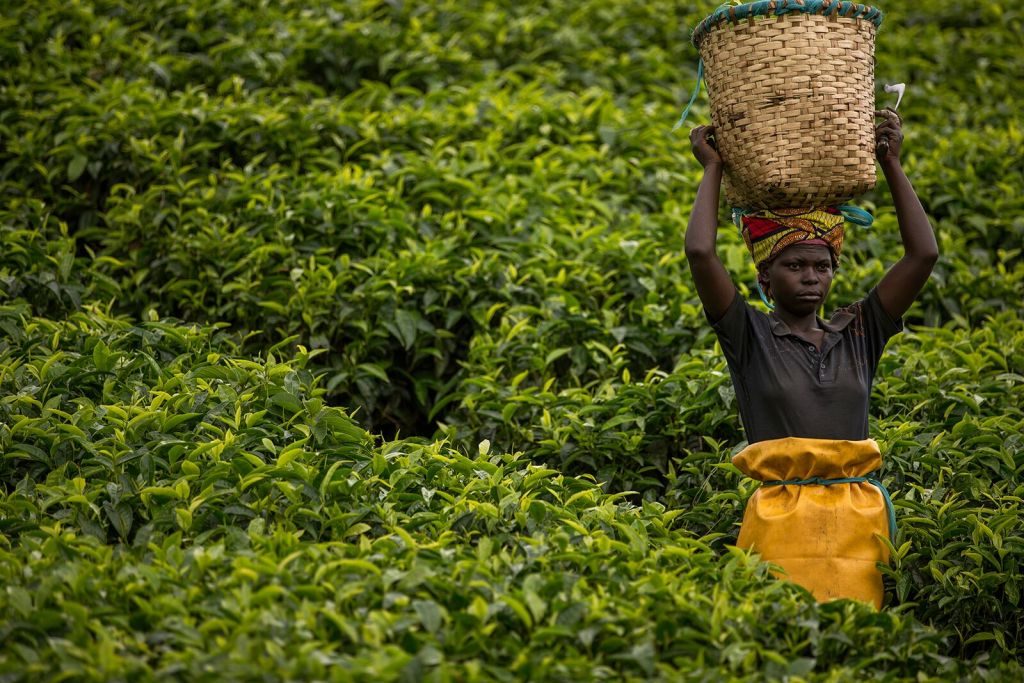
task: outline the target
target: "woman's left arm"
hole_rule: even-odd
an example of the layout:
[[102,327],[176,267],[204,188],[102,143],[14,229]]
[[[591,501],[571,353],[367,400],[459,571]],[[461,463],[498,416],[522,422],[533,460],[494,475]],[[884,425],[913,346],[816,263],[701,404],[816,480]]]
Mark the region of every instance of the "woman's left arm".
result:
[[891,191],[904,251],[903,257],[887,271],[877,286],[879,300],[886,312],[894,319],[900,318],[910,307],[926,283],[939,256],[938,247],[933,230],[922,205],[910,181],[903,170],[899,157],[903,136],[899,117],[892,110],[883,110],[875,115],[886,117],[885,121],[876,127],[876,155]]

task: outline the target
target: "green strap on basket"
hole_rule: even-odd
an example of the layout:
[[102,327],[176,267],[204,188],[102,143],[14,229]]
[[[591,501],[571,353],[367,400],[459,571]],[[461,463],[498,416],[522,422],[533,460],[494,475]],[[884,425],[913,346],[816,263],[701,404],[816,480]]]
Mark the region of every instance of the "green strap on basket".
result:
[[[873,216],[868,212],[854,205],[844,204],[836,207],[844,217],[844,221],[863,227],[871,227],[873,224]],[[753,210],[737,207],[732,207],[731,214],[732,220],[737,229],[742,231],[742,217]]]
[[673,132],[680,128],[686,120],[691,109],[700,91],[703,78],[703,60],[699,58],[698,62],[696,83],[688,103],[677,122],[672,129]]
[[893,502],[887,489],[880,480],[868,477],[824,478],[816,477],[806,479],[794,480],[776,480],[763,482],[763,486],[808,485],[819,485],[828,486],[838,484],[867,483],[871,484],[878,488],[884,498],[887,510],[890,541],[895,543],[897,528]]
[[871,227],[873,223],[873,217],[869,212],[852,205],[841,205],[837,207],[842,214],[847,222],[863,227]]

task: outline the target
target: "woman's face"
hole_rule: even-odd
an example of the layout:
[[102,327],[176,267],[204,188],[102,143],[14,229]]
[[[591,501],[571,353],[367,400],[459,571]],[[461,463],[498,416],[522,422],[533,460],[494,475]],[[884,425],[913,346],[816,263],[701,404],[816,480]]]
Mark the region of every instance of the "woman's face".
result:
[[827,246],[817,245],[795,244],[782,251],[765,269],[765,280],[768,284],[767,295],[773,299],[776,305],[795,315],[804,315],[815,312],[822,304],[829,291],[834,274],[831,252]]

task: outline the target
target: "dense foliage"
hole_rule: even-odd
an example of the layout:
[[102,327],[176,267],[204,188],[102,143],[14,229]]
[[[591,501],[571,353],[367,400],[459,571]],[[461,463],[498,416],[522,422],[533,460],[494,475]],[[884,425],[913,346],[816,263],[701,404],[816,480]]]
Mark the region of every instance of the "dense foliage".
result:
[[[689,30],[715,6],[662,2],[450,2],[154,0],[40,1],[2,7],[0,41],[0,676],[5,680],[604,680],[1018,680],[1024,676],[1022,410],[1024,403],[1024,162],[1018,81],[1024,67],[1021,9],[992,0],[888,6],[877,47],[879,82],[907,81],[905,165],[937,230],[942,256],[934,277],[883,358],[872,403],[872,435],[882,446],[899,525],[883,611],[844,601],[821,605],[730,544],[753,486],[728,461],[743,443],[727,369],[693,291],[682,252],[682,232],[700,173],[684,135],[669,133],[696,75]],[[895,218],[884,183],[859,203],[877,216],[874,228],[851,230],[831,306],[859,298],[900,254]],[[753,267],[723,212],[721,254],[742,287],[753,280]]]

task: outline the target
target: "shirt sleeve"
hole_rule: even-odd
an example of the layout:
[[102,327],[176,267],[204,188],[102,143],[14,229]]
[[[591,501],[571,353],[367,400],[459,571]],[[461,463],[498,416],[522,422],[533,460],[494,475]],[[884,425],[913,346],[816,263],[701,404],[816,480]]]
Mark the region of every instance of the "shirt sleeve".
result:
[[738,290],[735,296],[722,318],[717,321],[712,320],[705,314],[716,334],[730,367],[742,369],[749,350],[751,331],[751,325],[749,313],[749,306]]
[[894,319],[885,311],[878,296],[876,288],[872,289],[862,302],[860,316],[862,325],[865,335],[869,352],[872,358],[873,364],[877,364],[888,341],[891,337],[903,330],[903,322],[902,317]]

